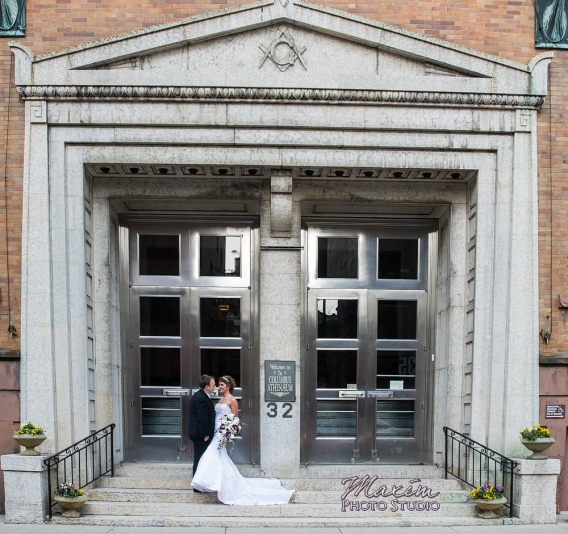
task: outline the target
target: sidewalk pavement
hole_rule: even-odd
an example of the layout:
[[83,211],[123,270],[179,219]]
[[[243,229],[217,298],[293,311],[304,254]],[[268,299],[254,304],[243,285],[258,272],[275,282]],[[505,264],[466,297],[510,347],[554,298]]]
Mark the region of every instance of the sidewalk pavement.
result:
[[0,516],[0,534],[147,534],[294,534],[568,534],[568,515],[558,515],[556,525],[491,526],[421,527],[403,527],[359,528],[353,527],[339,528],[335,527],[305,528],[260,528],[240,527],[236,528],[204,527],[119,527],[60,525],[5,525],[4,516]]

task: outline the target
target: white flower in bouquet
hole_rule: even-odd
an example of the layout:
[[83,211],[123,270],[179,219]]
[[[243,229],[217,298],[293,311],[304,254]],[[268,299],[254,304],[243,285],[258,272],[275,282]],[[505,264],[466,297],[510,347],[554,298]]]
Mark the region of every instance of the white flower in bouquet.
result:
[[242,424],[238,416],[231,414],[226,414],[221,419],[218,431],[221,435],[218,446],[218,450],[226,448],[228,444],[231,444],[231,452],[232,452],[237,435],[239,434],[242,428]]

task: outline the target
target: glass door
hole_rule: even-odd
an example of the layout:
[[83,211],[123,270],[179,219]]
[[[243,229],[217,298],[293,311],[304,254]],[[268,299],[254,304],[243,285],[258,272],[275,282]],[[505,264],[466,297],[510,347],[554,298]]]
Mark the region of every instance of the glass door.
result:
[[190,397],[198,390],[199,376],[209,374],[217,379],[223,375],[232,375],[238,386],[233,393],[239,402],[239,415],[246,424],[234,448],[233,460],[238,463],[252,463],[252,436],[256,429],[251,415],[253,391],[257,390],[252,372],[254,353],[251,341],[251,225],[224,225],[156,222],[129,225],[130,276],[130,335],[131,375],[134,386],[130,408],[135,461],[193,461],[192,443],[187,436]]
[[429,370],[427,335],[428,231],[422,227],[401,229],[396,227],[362,228],[333,228],[307,224],[307,268],[308,274],[307,297],[306,404],[303,424],[306,443],[306,461],[310,463],[420,463],[424,461],[425,416],[427,408],[427,377]]

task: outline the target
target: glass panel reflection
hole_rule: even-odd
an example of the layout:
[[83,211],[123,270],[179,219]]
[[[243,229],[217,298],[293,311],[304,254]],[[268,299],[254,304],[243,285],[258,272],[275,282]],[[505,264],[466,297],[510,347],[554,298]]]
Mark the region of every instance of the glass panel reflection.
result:
[[358,278],[358,238],[318,238],[318,278]]
[[356,387],[357,381],[357,351],[353,350],[317,350],[317,388],[347,389]]
[[181,375],[180,348],[150,347],[141,347],[140,351],[141,357],[141,386],[181,387]]
[[180,297],[153,297],[145,296],[139,298],[140,306],[140,336],[180,336]]
[[406,339],[411,340],[416,339],[417,333],[417,301],[378,300],[378,318],[377,339]]
[[153,276],[179,276],[179,235],[139,235],[139,274]]
[[238,236],[200,236],[200,276],[224,276],[241,277],[241,238]]
[[200,298],[200,323],[201,337],[240,337],[240,299],[236,298]]
[[318,400],[316,410],[316,433],[317,437],[356,437],[357,400]]
[[376,389],[415,389],[416,351],[377,351],[377,372]]
[[237,387],[241,387],[241,358],[240,349],[201,349],[201,374],[207,374],[215,378],[217,383],[220,376],[229,375],[235,380]]
[[318,329],[317,334],[318,338],[347,339],[352,339],[357,338],[358,304],[358,300],[317,299],[317,313]]
[[414,401],[377,401],[376,414],[376,439],[396,437],[405,438],[414,437]]
[[378,265],[378,279],[418,279],[418,239],[387,239],[379,238]]
[[181,436],[181,419],[180,398],[156,398],[142,397],[142,435],[160,435]]

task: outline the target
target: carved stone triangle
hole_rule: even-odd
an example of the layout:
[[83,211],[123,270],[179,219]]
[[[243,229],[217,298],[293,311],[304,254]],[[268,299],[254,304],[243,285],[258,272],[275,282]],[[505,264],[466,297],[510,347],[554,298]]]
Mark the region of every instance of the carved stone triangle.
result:
[[286,7],[289,2],[289,0],[280,0],[280,2],[282,5],[282,6]]

